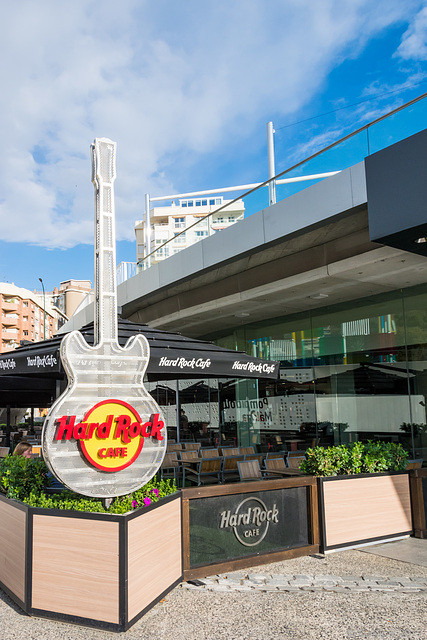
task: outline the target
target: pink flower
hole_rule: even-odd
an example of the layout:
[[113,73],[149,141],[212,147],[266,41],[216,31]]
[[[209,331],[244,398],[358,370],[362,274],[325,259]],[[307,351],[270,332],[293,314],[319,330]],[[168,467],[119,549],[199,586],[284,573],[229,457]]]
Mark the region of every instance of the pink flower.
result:
[[154,488],[150,491],[153,492],[156,497],[160,496],[159,495],[159,490],[155,488]]
[[135,500],[133,500],[132,503],[132,508],[134,508],[134,509],[138,506],[138,502]]
[[151,499],[149,497],[145,497],[147,498],[144,498],[144,505],[147,506],[151,504]]

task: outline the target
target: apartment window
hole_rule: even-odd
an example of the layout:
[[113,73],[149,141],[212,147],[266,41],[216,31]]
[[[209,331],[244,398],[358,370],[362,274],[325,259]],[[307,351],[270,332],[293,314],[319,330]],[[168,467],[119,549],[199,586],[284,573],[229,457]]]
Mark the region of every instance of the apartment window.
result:
[[195,233],[198,238],[204,237],[208,236],[208,232],[206,231],[196,231]]
[[28,336],[28,331],[26,330],[24,330],[23,333],[24,336]]
[[23,307],[29,308],[28,307],[28,303],[27,301],[23,301]]
[[28,316],[23,316],[23,320],[24,322],[28,322]]
[[184,217],[180,217],[178,218],[174,218],[174,224],[175,228],[185,228],[185,219]]
[[212,222],[217,223],[225,223],[225,221],[224,217],[219,217],[217,218]]
[[229,215],[228,220],[230,223],[235,221],[235,217],[234,216],[230,216]]
[[174,234],[174,242],[177,244],[185,243],[186,241],[186,236],[185,232],[178,235],[179,234]]

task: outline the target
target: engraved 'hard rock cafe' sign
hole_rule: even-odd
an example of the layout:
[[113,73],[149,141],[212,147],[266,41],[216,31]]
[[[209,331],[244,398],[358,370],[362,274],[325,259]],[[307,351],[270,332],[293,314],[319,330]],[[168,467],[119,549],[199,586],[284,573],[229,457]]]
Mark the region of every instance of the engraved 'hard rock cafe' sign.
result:
[[143,379],[149,360],[149,346],[146,337],[140,334],[130,338],[123,348],[118,341],[115,267],[115,219],[114,214],[115,142],[101,137],[92,144],[92,179],[95,189],[95,339],[93,347],[87,343],[79,331],[73,331],[63,338],[60,349],[61,359],[68,378],[68,388],[53,404],[45,421],[42,437],[43,454],[47,465],[60,482],[73,491],[86,495],[106,499],[130,493],[147,483],[159,469],[165,453],[167,437],[165,421],[158,405],[145,389]]

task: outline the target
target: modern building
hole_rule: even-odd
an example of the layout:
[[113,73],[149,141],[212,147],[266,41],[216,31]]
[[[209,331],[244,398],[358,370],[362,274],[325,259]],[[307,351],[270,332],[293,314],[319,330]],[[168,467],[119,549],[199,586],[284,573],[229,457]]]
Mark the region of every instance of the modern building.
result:
[[26,289],[7,283],[0,283],[1,342],[0,347],[0,353],[11,351],[20,345],[20,340],[35,342],[53,336],[57,329],[57,321],[55,311],[51,306],[47,298],[44,305],[43,297]]
[[[222,199],[223,197],[208,196],[183,199],[178,199],[178,205],[174,200],[170,206],[159,206],[150,208],[150,250],[146,252],[147,234],[145,219],[135,223],[135,230],[137,250],[137,263],[141,262],[146,255],[158,249],[151,259],[152,264],[163,260],[198,242],[220,230],[227,228],[244,217],[244,204],[242,200],[236,202]],[[218,208],[222,208],[218,213],[214,213]],[[167,241],[171,241],[164,246]],[[193,227],[196,222],[197,226]]]
[[[201,373],[191,381],[153,383],[152,392],[166,407],[169,421],[176,420],[177,397],[195,431],[206,424],[212,442],[234,442],[265,448],[305,449],[311,445],[373,440],[401,441],[414,457],[427,458],[427,182],[424,169],[427,164],[427,129],[375,153],[345,170],[248,217],[236,225],[154,265],[123,283],[117,290],[122,317],[168,331],[214,341],[221,346],[244,351],[252,355],[280,361],[280,381],[206,380]],[[89,306],[65,328],[78,328],[93,318]]]

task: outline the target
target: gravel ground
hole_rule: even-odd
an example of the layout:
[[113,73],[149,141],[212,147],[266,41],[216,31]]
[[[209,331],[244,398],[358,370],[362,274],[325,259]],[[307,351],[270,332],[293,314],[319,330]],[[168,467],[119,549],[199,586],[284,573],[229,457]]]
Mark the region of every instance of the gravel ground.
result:
[[[190,589],[178,586],[129,630],[123,634],[99,631],[46,620],[28,617],[0,591],[0,640],[91,640],[123,637],[127,640],[215,640],[219,638],[235,639],[280,640],[422,640],[427,640],[427,592],[405,593],[375,592],[363,593],[350,591],[343,593],[297,591],[292,593],[280,592],[245,591],[213,592],[206,589]],[[248,572],[273,575],[292,574],[350,576],[427,577],[427,568],[357,551],[345,551],[325,556],[312,556],[251,568]]]

